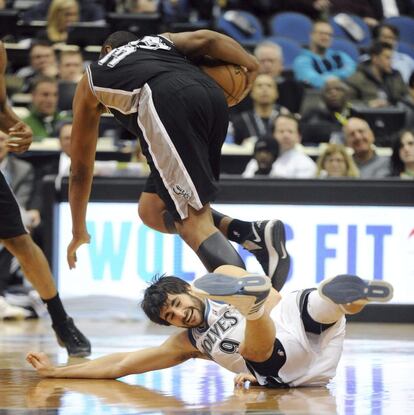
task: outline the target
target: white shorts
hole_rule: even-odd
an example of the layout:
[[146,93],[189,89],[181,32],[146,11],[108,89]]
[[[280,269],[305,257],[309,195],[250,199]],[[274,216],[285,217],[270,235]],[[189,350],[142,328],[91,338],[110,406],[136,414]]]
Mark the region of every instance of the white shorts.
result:
[[284,295],[281,301],[273,310],[271,315],[276,327],[276,336],[282,344],[286,353],[286,362],[279,371],[279,376],[283,382],[293,386],[305,385],[310,386],[326,385],[335,375],[337,366],[342,352],[343,342],[345,335],[345,316],[339,319],[334,325],[318,335],[305,332],[298,304],[301,291],[296,291]]

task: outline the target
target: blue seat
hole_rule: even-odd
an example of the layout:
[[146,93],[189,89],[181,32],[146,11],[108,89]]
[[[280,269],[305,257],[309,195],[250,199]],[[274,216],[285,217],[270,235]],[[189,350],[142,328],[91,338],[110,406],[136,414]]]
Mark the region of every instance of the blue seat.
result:
[[359,47],[366,47],[370,45],[372,41],[371,31],[369,27],[362,18],[356,15],[348,14],[348,17],[352,19],[355,24],[362,30],[363,34],[362,39],[358,41],[353,39],[351,35],[349,35],[345,29],[334,20],[336,16],[330,17],[329,21],[333,28],[334,33],[334,37],[344,38],[352,41]]
[[414,59],[414,48],[413,44],[411,44],[404,42],[398,42],[397,47],[398,45],[397,50],[400,52],[408,55]]
[[312,22],[310,18],[302,14],[294,12],[285,12],[274,15],[269,22],[271,36],[274,36],[288,38],[296,41],[301,45],[308,45],[309,41],[309,37],[312,30]]
[[406,16],[395,16],[386,19],[385,18],[383,22],[397,27],[400,32],[400,40],[407,43],[414,44],[414,18]]
[[296,57],[302,52],[302,48],[300,44],[292,39],[281,37],[272,36],[265,39],[266,41],[270,41],[280,46],[282,50],[283,56],[283,64],[285,69],[292,69],[293,62]]
[[249,12],[237,10],[228,10],[220,16],[216,23],[216,29],[221,32],[223,32],[229,36],[242,43],[259,42],[263,39],[263,28],[259,19]]
[[348,54],[355,62],[358,62],[359,60],[360,53],[358,47],[353,42],[348,40],[344,38],[334,38],[331,45],[331,48],[335,50],[339,50],[344,52]]

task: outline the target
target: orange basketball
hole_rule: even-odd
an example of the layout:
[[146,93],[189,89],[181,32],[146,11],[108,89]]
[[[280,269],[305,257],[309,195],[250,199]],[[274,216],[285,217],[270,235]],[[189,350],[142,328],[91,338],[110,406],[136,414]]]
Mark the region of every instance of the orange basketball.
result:
[[204,72],[214,79],[223,90],[229,106],[229,108],[239,103],[244,96],[247,85],[247,77],[245,71],[240,66],[232,64],[222,64],[214,66],[201,66]]

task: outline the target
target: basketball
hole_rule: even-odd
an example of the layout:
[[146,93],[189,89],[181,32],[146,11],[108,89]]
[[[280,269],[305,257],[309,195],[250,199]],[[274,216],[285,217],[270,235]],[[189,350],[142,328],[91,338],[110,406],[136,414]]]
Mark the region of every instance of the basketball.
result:
[[223,89],[229,108],[239,103],[244,96],[244,93],[247,86],[247,77],[245,72],[239,65],[229,64],[222,64],[214,66],[201,66],[202,70],[217,82],[217,84]]

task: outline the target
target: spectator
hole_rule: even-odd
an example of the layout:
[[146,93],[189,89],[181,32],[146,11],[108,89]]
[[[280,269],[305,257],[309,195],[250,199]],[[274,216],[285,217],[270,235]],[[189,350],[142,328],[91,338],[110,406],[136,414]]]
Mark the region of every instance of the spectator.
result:
[[414,13],[414,4],[412,0],[367,0],[367,2],[370,6],[373,11],[376,20],[380,21],[385,18],[402,15],[408,15],[412,16]]
[[343,0],[330,0],[330,14],[333,15],[340,13],[343,13],[351,15],[356,15],[360,17],[364,20],[366,24],[372,27],[376,26],[378,23],[375,13],[369,1]]
[[160,0],[130,0],[126,2],[126,10],[131,13],[154,13],[158,11],[159,1]]
[[[292,115],[289,114],[285,115],[280,115],[276,118],[274,125],[273,138],[277,141],[279,148],[279,156],[273,164],[269,176],[273,177],[292,178],[311,178],[315,176],[316,170],[316,165],[311,158],[304,153],[299,147],[301,139],[298,120]],[[243,174],[244,177],[251,177],[258,169],[257,160],[253,159],[249,161]]]
[[30,66],[24,67],[18,70],[16,76],[24,80],[22,92],[28,92],[30,89],[32,80],[39,75],[53,77],[53,78],[57,76],[58,70],[56,55],[54,50],[50,42],[46,40],[34,40],[31,44],[29,53],[30,61]]
[[69,27],[70,25],[79,21],[79,3],[75,0],[52,0],[49,7],[47,17],[47,38],[53,43],[63,42],[64,44],[67,40]]
[[370,47],[370,60],[360,64],[355,74],[346,81],[350,87],[350,99],[355,103],[362,103],[372,108],[376,108],[389,106],[393,106],[406,101],[411,102],[408,87],[404,82],[400,73],[392,68],[391,64],[393,52],[392,46],[386,43],[376,42]]
[[393,152],[391,158],[391,175],[405,179],[414,179],[414,135],[412,131],[407,130],[402,132],[398,140],[395,141],[393,147]]
[[374,134],[369,125],[365,120],[354,117],[353,116],[344,127],[345,142],[347,146],[353,149],[353,158],[360,172],[360,177],[364,179],[379,178],[387,177],[389,175],[390,171],[389,167],[390,163],[389,157],[383,156],[379,156],[376,152],[374,144],[375,140]]
[[354,73],[356,65],[354,61],[349,55],[344,52],[330,48],[332,42],[333,32],[333,28],[328,22],[322,21],[316,21],[313,26],[310,42],[309,49],[304,51],[294,60],[293,67],[296,79],[318,89],[322,88],[328,78],[335,77],[342,79],[346,79]]
[[399,38],[399,32],[398,28],[392,25],[386,23],[382,23],[373,29],[373,35],[375,40],[379,42],[391,44],[393,50],[392,57],[392,69],[399,71],[401,75],[404,80],[404,82],[408,84],[410,76],[414,71],[414,59],[407,54],[403,53],[397,51],[397,45]]
[[258,73],[271,75],[276,81],[279,94],[278,103],[282,106],[286,107],[291,113],[298,113],[300,108],[304,93],[304,89],[303,85],[295,80],[291,73],[284,71],[283,60],[283,53],[281,47],[276,43],[268,41],[265,41],[258,44],[254,50],[254,54],[258,60],[260,65]]
[[254,137],[255,140],[266,135],[271,134],[275,118],[282,113],[290,113],[287,109],[277,104],[278,94],[277,86],[275,80],[269,75],[262,74],[257,76],[256,80],[254,81],[250,95],[253,101],[253,110],[243,112],[239,115],[234,117],[233,121],[234,135],[234,142],[241,145],[246,138]]
[[60,113],[57,111],[58,91],[57,81],[55,79],[41,76],[35,79],[32,84],[32,89],[31,93],[32,97],[32,102],[30,108],[30,114],[22,120],[29,125],[33,131],[34,141],[41,141],[41,139],[48,137],[57,137],[56,123],[66,117],[66,113]]
[[[104,22],[105,18],[105,12],[102,5],[98,4],[99,2],[91,0],[87,1],[83,0],[78,3],[80,7],[80,20],[87,22]],[[24,21],[29,22],[35,20],[41,20],[45,21],[47,18],[49,8],[53,0],[44,0],[37,4],[31,7],[24,12],[22,17]]]
[[269,176],[272,169],[273,164],[277,158],[278,154],[278,143],[272,136],[260,139],[255,143],[253,158],[257,164],[257,170],[250,169],[249,171],[245,171],[242,176],[246,178],[247,177],[262,176]]
[[59,58],[59,75],[59,80],[66,81],[74,82],[78,83],[84,72],[84,63],[82,55],[80,51],[69,50],[67,51],[61,51]]
[[340,144],[328,144],[318,158],[317,163],[317,171],[316,176],[320,178],[332,178],[349,177],[354,178],[359,177],[359,172],[352,158],[344,146]]
[[409,89],[409,93],[412,101],[414,102],[414,73],[410,76],[408,84]]
[[303,140],[304,144],[316,144],[329,141],[342,142],[342,129],[350,115],[350,106],[348,100],[348,86],[338,79],[333,78],[327,80],[322,90],[323,107],[316,107],[309,110],[304,114],[301,120],[301,124],[307,127],[303,129]]

